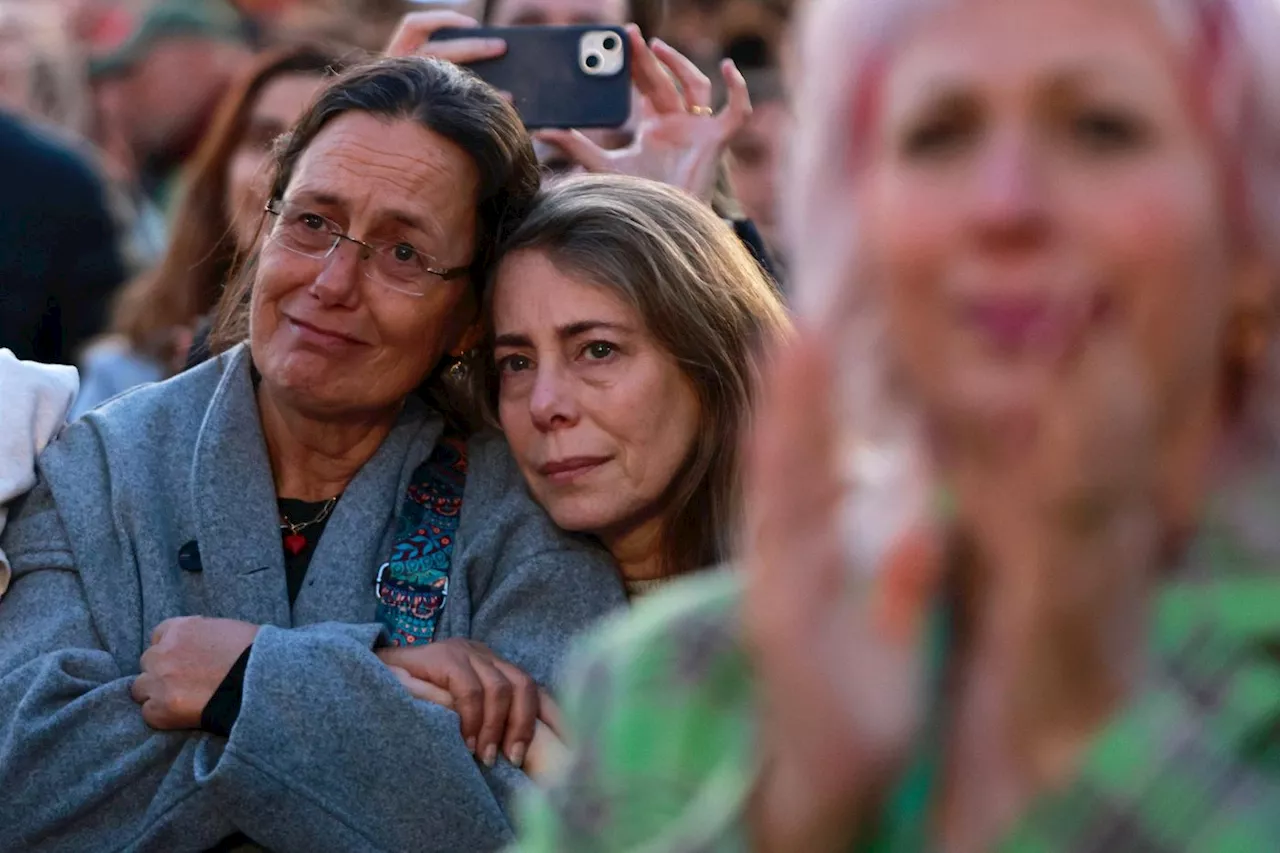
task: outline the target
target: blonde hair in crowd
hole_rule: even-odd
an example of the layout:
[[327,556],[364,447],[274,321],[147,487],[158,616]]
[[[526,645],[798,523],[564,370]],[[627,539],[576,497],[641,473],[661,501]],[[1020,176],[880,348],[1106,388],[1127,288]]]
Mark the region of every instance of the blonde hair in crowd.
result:
[[[870,274],[858,273],[861,247],[856,193],[859,147],[875,129],[875,95],[894,48],[917,22],[952,0],[809,0],[799,30],[794,100],[798,122],[792,139],[790,173],[783,202],[793,260],[794,304],[802,321],[826,330],[839,349],[841,410],[847,435],[849,474],[865,488],[854,488],[846,518],[855,560],[875,566],[877,544],[866,545],[866,539],[883,539],[924,501],[920,425],[913,403],[896,387],[885,338],[884,303]],[[1235,213],[1241,239],[1271,256],[1266,259],[1279,269],[1280,255],[1280,0],[1113,0],[1149,4],[1167,21],[1171,42],[1185,55],[1189,82],[1204,99],[1221,150],[1225,209]],[[1280,353],[1274,334],[1262,344],[1268,348],[1242,386],[1240,430],[1272,441],[1280,435]],[[1270,319],[1259,324],[1269,333]]]
[[[841,276],[856,264],[859,246],[856,204],[848,188],[855,170],[858,143],[871,131],[867,115],[858,115],[878,81],[872,79],[891,58],[892,48],[920,18],[943,5],[966,0],[810,0],[800,30],[801,70],[795,92],[796,113],[801,117],[792,144],[791,178],[785,203],[795,259],[795,302],[799,315],[817,323],[834,317],[862,331],[871,363],[878,362],[876,302],[868,282],[846,282]],[[1238,170],[1246,238],[1280,262],[1280,0],[1115,0],[1150,4],[1168,22],[1171,39],[1186,56],[1192,84],[1204,88],[1224,154],[1223,173]],[[1195,73],[1207,50],[1215,57],[1204,64],[1205,75]],[[844,254],[828,251],[833,246],[843,247]]]

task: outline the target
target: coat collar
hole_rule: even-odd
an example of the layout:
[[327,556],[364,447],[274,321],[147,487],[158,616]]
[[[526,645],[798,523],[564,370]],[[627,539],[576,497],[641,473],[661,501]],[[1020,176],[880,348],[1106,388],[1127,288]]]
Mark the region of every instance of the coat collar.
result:
[[416,398],[408,401],[389,437],[350,483],[328,523],[308,569],[307,579],[291,614],[288,601],[275,486],[257,404],[248,349],[242,344],[226,354],[227,366],[206,411],[195,446],[189,492],[203,566],[204,614],[281,627],[327,621],[360,622],[372,620],[375,605],[372,586],[377,564],[387,550],[401,491],[410,471],[428,454],[441,430],[441,420]]

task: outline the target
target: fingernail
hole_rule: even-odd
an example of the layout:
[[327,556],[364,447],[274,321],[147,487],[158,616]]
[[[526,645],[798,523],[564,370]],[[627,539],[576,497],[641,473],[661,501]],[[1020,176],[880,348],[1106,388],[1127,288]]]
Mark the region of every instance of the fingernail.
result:
[[527,746],[523,743],[517,743],[512,749],[508,759],[512,765],[518,768],[522,767],[527,753]]
[[505,40],[501,39],[487,39],[485,44],[488,49],[503,49],[507,46]]
[[472,737],[466,739],[465,744],[468,751],[474,754],[476,750],[476,738]]
[[493,767],[496,761],[497,755],[497,747],[494,743],[484,749],[483,762],[487,767]]

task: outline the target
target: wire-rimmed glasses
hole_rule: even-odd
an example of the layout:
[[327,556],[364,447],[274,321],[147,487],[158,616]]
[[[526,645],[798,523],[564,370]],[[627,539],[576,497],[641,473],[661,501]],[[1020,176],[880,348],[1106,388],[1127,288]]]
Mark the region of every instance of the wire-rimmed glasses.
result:
[[364,241],[352,237],[326,217],[300,206],[273,199],[265,207],[266,212],[276,217],[276,221],[267,239],[296,255],[318,260],[328,259],[343,240],[360,246],[364,273],[370,279],[392,290],[416,297],[426,296],[434,278],[448,281],[465,276],[470,267],[444,267],[435,259],[405,242]]

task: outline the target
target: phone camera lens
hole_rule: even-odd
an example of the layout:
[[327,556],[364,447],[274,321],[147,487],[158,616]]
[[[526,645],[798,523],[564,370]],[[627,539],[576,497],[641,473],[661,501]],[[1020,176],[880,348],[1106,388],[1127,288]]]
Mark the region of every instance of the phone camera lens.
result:
[[610,36],[605,38],[602,44],[605,50],[609,51],[613,51],[617,49],[619,45],[616,37]]
[[601,58],[598,54],[592,53],[587,56],[585,60],[586,66],[591,69],[598,69],[601,65]]

